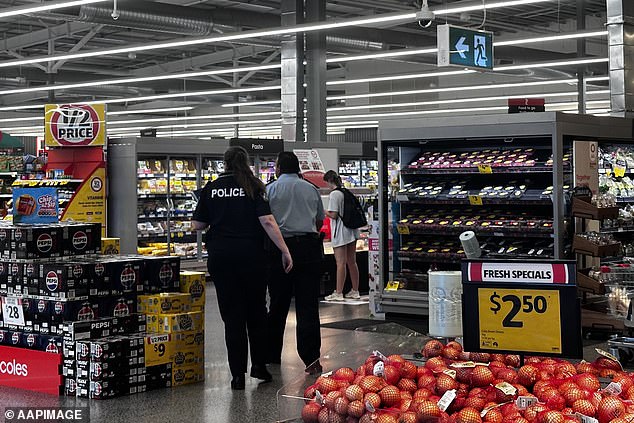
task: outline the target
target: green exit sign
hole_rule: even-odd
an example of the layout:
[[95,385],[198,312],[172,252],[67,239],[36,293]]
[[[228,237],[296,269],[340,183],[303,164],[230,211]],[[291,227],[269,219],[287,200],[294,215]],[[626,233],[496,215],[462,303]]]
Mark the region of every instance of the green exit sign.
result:
[[477,30],[449,25],[439,25],[437,31],[438,53],[438,67],[454,66],[466,67],[476,69],[493,69],[493,61],[494,57],[493,48],[493,34],[490,32]]

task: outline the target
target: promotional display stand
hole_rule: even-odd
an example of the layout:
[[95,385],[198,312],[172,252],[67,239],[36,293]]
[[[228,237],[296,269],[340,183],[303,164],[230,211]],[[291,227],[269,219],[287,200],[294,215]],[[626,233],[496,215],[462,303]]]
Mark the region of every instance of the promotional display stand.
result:
[[582,358],[580,303],[577,297],[575,262],[567,261],[527,261],[469,260],[462,263],[463,287],[463,328],[465,349],[473,352],[512,353],[573,358]]

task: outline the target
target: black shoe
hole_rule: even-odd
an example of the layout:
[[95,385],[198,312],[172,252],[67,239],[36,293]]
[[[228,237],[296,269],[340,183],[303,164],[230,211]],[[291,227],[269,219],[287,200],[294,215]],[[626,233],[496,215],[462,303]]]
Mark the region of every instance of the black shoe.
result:
[[323,372],[323,368],[318,360],[312,364],[306,367],[305,372],[311,375],[321,374]]
[[231,383],[231,389],[234,390],[244,390],[245,388],[245,377],[244,375],[240,375],[232,378]]
[[271,382],[273,379],[272,375],[267,370],[265,365],[253,365],[252,364],[250,376],[262,380],[264,383]]

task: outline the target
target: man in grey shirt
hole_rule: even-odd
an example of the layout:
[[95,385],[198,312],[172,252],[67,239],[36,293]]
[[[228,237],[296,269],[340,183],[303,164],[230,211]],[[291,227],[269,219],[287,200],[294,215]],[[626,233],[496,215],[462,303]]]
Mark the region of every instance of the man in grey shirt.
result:
[[275,251],[270,262],[271,269],[269,279],[270,308],[268,313],[269,363],[281,363],[281,359],[286,321],[292,297],[295,296],[296,316],[297,321],[296,332],[297,349],[300,357],[305,364],[307,373],[314,374],[322,372],[319,360],[321,343],[319,313],[319,286],[323,264],[323,245],[319,233],[325,216],[320,195],[316,187],[301,178],[298,158],[293,152],[283,152],[278,155],[276,166],[277,180],[266,187],[272,213],[276,220],[293,258],[294,267],[289,274],[285,273]]

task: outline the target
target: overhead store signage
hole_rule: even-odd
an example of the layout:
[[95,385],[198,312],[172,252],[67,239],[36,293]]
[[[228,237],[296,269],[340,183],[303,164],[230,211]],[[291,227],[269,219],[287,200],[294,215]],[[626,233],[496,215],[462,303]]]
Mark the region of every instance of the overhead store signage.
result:
[[541,98],[517,98],[508,100],[509,114],[520,113],[533,112],[545,112],[545,99]]
[[465,349],[472,351],[481,351],[499,353],[537,354],[577,358],[582,356],[580,309],[575,282],[576,271],[574,262],[564,261],[513,261],[479,260],[463,262],[463,321]]
[[45,144],[49,147],[72,147],[101,146],[105,145],[106,137],[105,105],[101,104],[91,104],[93,105],[79,104],[75,105],[71,104],[63,105],[51,104],[47,104],[45,108]]
[[277,139],[262,139],[240,138],[234,138],[230,140],[230,146],[240,146],[246,149],[251,155],[276,155],[284,150],[283,140]]
[[493,33],[450,25],[440,25],[437,30],[438,54],[438,67],[457,66],[483,70],[489,70],[493,69],[494,56],[493,45]]

